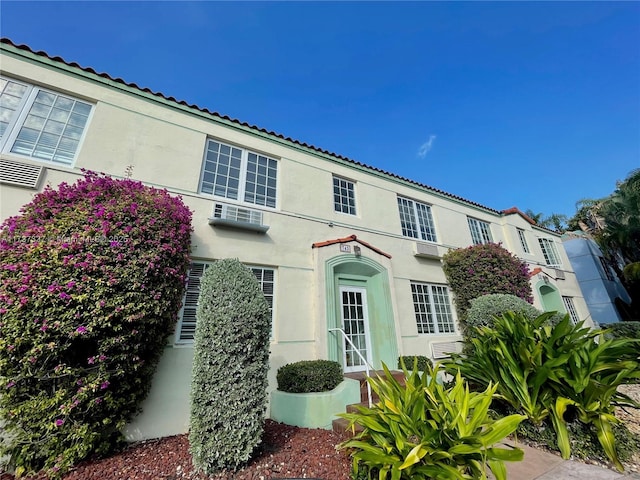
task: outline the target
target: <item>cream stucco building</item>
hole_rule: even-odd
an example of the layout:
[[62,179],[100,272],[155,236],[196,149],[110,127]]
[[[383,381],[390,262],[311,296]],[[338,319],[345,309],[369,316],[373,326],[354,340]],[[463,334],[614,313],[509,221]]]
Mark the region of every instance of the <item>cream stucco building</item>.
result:
[[530,264],[535,304],[538,309],[568,311],[575,320],[589,319],[589,313],[559,235],[531,223],[518,209],[499,211],[413,181],[166,96],[4,40],[1,44],[0,189],[0,221],[14,214],[46,185],[75,182],[85,168],[118,177],[128,176],[180,196],[193,211],[192,266],[185,303],[140,416],[127,428],[130,439],[150,438],[184,432],[188,427],[190,377],[198,278],[213,260],[234,256],[253,269],[273,310],[270,381],[274,389],[276,369],[285,364],[304,359],[327,358],[343,363],[346,372],[363,369],[362,360],[336,329],[342,328],[374,368],[384,362],[395,367],[399,355],[421,354],[436,358],[455,348],[459,338],[453,301],[441,265],[441,256],[450,249],[497,241]]

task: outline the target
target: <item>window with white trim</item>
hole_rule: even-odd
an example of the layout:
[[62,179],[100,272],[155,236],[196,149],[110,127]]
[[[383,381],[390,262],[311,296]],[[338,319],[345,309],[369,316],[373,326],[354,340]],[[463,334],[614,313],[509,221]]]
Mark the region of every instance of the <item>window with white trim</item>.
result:
[[30,157],[34,159],[69,166],[73,164],[86,128],[93,105],[75,98],[2,76],[0,80],[0,151]]
[[530,252],[527,241],[525,236],[525,232],[523,229],[517,228],[517,231],[521,247],[522,247],[523,252],[529,254]]
[[209,139],[207,142],[200,185],[200,193],[208,194],[233,200],[274,208],[276,204],[277,176],[278,161],[274,159],[250,151]]
[[579,322],[579,317],[572,297],[564,296],[562,298],[564,306],[572,321],[575,324]]
[[548,266],[560,266],[561,264],[560,257],[552,240],[547,238],[539,238],[539,243],[541,247],[545,261]]
[[333,180],[334,208],[335,211],[352,215],[356,215],[355,192],[355,185],[352,181],[335,176],[334,175]]
[[455,333],[455,327],[448,287],[443,285],[439,285],[416,282],[411,282],[411,288],[415,314],[418,331],[419,334],[432,334]]
[[492,238],[489,223],[473,218],[467,217],[471,235],[472,239],[474,245],[492,243]]
[[404,236],[432,242],[437,242],[433,218],[430,205],[422,203],[406,198],[398,196],[397,199],[402,231]]
[[[189,269],[186,291],[183,300],[183,306],[180,312],[176,338],[176,343],[190,343],[194,340],[196,324],[196,313],[200,288],[200,280],[206,270],[214,262],[192,262]],[[271,314],[273,315],[274,294],[275,280],[275,270],[270,268],[246,265],[256,277],[270,309]]]

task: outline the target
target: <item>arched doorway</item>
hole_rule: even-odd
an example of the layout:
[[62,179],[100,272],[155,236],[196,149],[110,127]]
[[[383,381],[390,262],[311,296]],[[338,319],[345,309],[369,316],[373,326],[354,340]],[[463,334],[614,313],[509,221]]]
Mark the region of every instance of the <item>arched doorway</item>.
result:
[[[346,254],[327,259],[325,266],[327,329],[341,328],[370,365],[376,369],[381,369],[382,362],[394,368],[398,357],[398,347],[394,323],[388,272],[386,268],[370,258]],[[329,359],[341,363],[346,371],[356,371],[365,370],[364,363],[351,344],[345,341],[343,336],[337,332],[330,332],[327,343]]]

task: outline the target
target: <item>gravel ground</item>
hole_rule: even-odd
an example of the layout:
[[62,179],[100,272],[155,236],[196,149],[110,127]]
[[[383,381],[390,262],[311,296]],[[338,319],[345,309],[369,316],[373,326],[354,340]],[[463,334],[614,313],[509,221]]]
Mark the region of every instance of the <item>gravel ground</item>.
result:
[[[336,451],[335,446],[345,438],[340,435],[326,430],[293,427],[267,420],[262,443],[253,461],[241,471],[218,474],[210,480],[269,480],[298,478],[332,480],[348,480],[352,462],[345,453]],[[105,459],[85,462],[65,476],[63,480],[206,480],[205,476],[199,475],[194,471],[188,449],[188,435],[178,435],[131,445],[123,452]],[[615,414],[625,422],[631,431],[640,435],[640,409],[618,409]],[[640,384],[620,387],[624,393],[640,402]],[[633,460],[625,465],[625,471],[640,472],[640,453]],[[0,474],[0,480],[12,480],[12,476]],[[44,480],[44,477],[32,477],[24,480]]]

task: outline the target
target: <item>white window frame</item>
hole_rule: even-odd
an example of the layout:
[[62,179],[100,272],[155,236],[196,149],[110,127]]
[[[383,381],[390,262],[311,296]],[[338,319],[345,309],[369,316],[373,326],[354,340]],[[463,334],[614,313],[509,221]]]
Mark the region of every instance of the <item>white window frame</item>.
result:
[[522,250],[526,254],[530,254],[531,252],[528,245],[526,238],[524,229],[518,228],[517,227],[517,232]]
[[334,175],[332,180],[333,190],[332,189],[333,195],[334,211],[350,215],[357,215],[355,192],[355,182],[351,180],[338,176]]
[[402,196],[397,196],[397,201],[402,233],[405,237],[418,239],[430,242],[436,243],[437,239],[431,206]]
[[573,297],[566,296],[562,296],[563,303],[566,311],[569,315],[573,323],[576,324],[580,321],[573,299]]
[[558,251],[555,246],[555,244],[552,239],[546,238],[538,238],[541,249],[547,266],[554,266],[552,267],[562,266],[562,263]]
[[[277,205],[278,181],[278,160],[263,154],[218,140],[210,137],[206,142],[198,190],[200,194],[211,196],[247,205],[256,205],[274,210]],[[229,149],[229,166],[220,164],[220,153],[222,149]],[[232,169],[238,171],[237,178],[231,176],[232,160],[237,160],[238,166]],[[224,191],[220,191],[222,185],[217,185],[216,181],[219,177],[225,179]],[[230,186],[230,180],[237,180],[238,186]],[[213,144],[218,144],[218,150],[214,151]],[[256,171],[250,171],[254,162]],[[215,169],[208,169],[209,165]],[[209,182],[209,176],[213,177]],[[255,175],[255,179],[250,178]]]
[[[214,261],[200,260],[193,260],[189,268],[186,291],[182,301],[182,307],[179,313],[177,325],[176,326],[174,343],[177,345],[193,345],[195,334],[196,316],[197,303],[199,294],[200,280],[206,269],[214,263]],[[271,267],[248,265],[244,265],[253,271],[270,308],[272,329],[271,336],[273,338],[274,325],[273,321],[274,317],[274,311],[276,280],[276,269]],[[185,311],[189,311],[190,319],[187,323],[184,320]],[[271,272],[271,279],[264,279],[264,273],[268,271]],[[183,326],[189,329],[183,334]],[[261,274],[259,279],[257,274],[258,270]],[[265,287],[270,287],[266,293],[265,292]]]
[[484,221],[471,217],[467,217],[469,227],[472,239],[473,244],[475,245],[491,243],[493,242],[491,231],[490,224],[489,222]]
[[[91,103],[63,93],[21,81],[2,75],[0,78],[5,85],[1,92],[2,96],[7,95],[3,102],[7,116],[7,124],[0,140],[0,153],[14,155],[29,158],[35,161],[69,167],[73,167],[83,143],[94,109]],[[27,128],[36,134],[35,144],[29,146],[32,152],[28,152],[16,150],[21,135]],[[10,83],[20,85],[25,89],[14,109],[7,108],[7,98],[18,98],[14,95],[7,94],[5,89]],[[37,100],[41,100],[41,96],[55,96],[54,103],[50,105]],[[50,142],[55,142],[55,146],[46,147],[43,137],[50,136]],[[60,102],[71,102],[70,110],[61,107]],[[67,149],[63,148],[64,142],[76,144],[72,149],[70,145]],[[72,117],[78,122],[83,119],[82,125],[72,123]],[[43,153],[44,149],[49,150],[48,154]],[[42,125],[34,125],[37,121]],[[65,117],[56,118],[56,115]],[[65,151],[68,155],[62,155]]]
[[447,286],[440,284],[434,284],[415,281],[410,281],[411,291],[418,334],[441,335],[447,335],[456,334],[456,323],[454,318],[451,297]]

